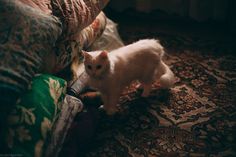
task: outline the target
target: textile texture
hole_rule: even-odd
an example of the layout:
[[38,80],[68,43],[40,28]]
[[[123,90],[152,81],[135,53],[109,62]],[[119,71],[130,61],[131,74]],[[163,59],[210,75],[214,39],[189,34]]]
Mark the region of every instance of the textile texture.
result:
[[60,41],[57,46],[56,53],[57,54],[56,65],[53,70],[54,72],[58,72],[59,71],[71,63],[72,59],[76,57],[77,58],[79,58],[79,61],[82,61],[83,57],[81,51],[82,49],[86,49],[87,48],[97,39],[101,36],[106,26],[106,17],[104,13],[102,11],[94,20],[91,24],[78,33],[73,35],[73,38],[69,39],[66,41]]
[[236,119],[235,115],[236,109],[235,102],[236,104],[236,63],[235,48],[231,40],[205,39],[197,37],[170,33],[163,33],[147,28],[142,25],[121,26],[121,35],[127,44],[142,38],[158,38],[167,50],[165,58],[166,63],[171,67],[176,77],[174,86],[168,90],[161,89],[158,82],[153,84],[152,91],[148,98],[140,98],[142,90],[134,87],[138,84],[135,82],[124,91],[119,102],[120,113],[112,118],[102,114],[96,136],[87,157],[165,157],[211,156],[218,157],[231,157],[236,156]]
[[62,107],[62,103],[64,99],[66,90],[66,81],[62,79],[49,75],[41,75],[34,78],[31,85],[29,90],[18,100],[17,104],[12,111],[10,115],[8,115],[7,126],[5,129],[7,133],[4,137],[5,137],[6,145],[9,150],[10,154],[17,154],[21,156],[30,157],[40,157],[44,152],[47,142],[52,130],[52,126],[57,119],[61,111]]
[[42,67],[42,58],[53,51],[52,49],[58,37],[61,33],[61,24],[59,20],[55,17],[49,16],[38,10],[32,8],[17,1],[12,1],[4,0],[0,2],[0,54],[1,58],[0,67],[0,88],[10,89],[14,92],[18,92],[19,95],[21,91],[25,91],[34,75],[39,72]]
[[49,73],[55,73],[61,70],[70,64],[73,58],[79,54],[83,45],[81,45],[80,36],[81,31],[90,24],[92,29],[85,32],[92,34],[88,37],[91,41],[100,36],[105,28],[106,22],[106,18],[104,14],[98,15],[103,7],[107,4],[108,0],[96,1],[79,1],[75,0],[61,1],[53,1],[49,4],[48,0],[37,2],[26,0],[18,1],[2,0],[0,3],[0,53],[1,57],[0,68],[0,82],[1,94],[14,93],[19,96],[21,92],[26,90],[31,80],[36,73],[46,72]]
[[51,131],[51,136],[48,144],[46,150],[45,157],[50,157],[52,156],[57,157],[63,147],[63,145],[65,141],[66,135],[67,137],[70,132],[69,129],[73,124],[73,122],[76,116],[82,114],[81,111],[83,110],[84,106],[82,102],[77,98],[66,94],[65,98],[63,102],[62,108],[57,121],[53,124],[53,127]]

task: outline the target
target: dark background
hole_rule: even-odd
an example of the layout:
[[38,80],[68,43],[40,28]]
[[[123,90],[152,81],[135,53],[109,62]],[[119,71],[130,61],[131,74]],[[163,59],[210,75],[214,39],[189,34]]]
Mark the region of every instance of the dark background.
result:
[[191,35],[196,35],[211,36],[221,38],[230,38],[235,39],[233,37],[236,33],[236,0],[164,0],[166,1],[160,0],[111,0],[108,5],[104,10],[107,16],[117,23],[122,27],[122,25],[139,26],[148,25],[156,28],[156,31],[174,32],[183,33],[188,33]]

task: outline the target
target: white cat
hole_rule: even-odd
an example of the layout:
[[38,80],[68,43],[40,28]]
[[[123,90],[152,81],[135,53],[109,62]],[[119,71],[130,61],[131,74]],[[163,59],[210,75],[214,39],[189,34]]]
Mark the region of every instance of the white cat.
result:
[[152,83],[158,78],[163,88],[169,88],[174,82],[174,74],[167,65],[163,62],[162,57],[164,54],[164,50],[157,40],[151,39],[145,39],[112,51],[110,53],[103,51],[83,52],[84,58],[85,71],[89,76],[89,85],[95,88],[101,92],[105,111],[110,115],[114,114],[117,110],[116,106],[118,102],[121,93],[123,89],[133,81],[138,80],[141,84],[143,91],[142,96],[147,97],[151,89]]

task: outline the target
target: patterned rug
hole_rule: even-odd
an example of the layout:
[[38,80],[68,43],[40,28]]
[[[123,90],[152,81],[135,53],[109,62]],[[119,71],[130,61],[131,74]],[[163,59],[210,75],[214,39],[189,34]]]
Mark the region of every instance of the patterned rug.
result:
[[125,90],[120,99],[120,113],[113,118],[103,115],[100,120],[98,129],[91,149],[86,156],[89,157],[203,157],[207,156],[212,157],[232,157],[236,156],[236,57],[232,54],[234,53],[233,44],[227,41],[211,40],[201,40],[201,38],[186,37],[152,32],[151,35],[147,33],[142,34],[140,30],[131,29],[120,31],[124,40],[128,43],[147,36],[158,38],[167,49],[167,54],[165,57],[166,64],[170,65],[176,76],[176,82],[173,88],[169,90],[160,89],[158,82],[153,84],[153,88],[149,98],[140,98],[141,90],[135,88],[136,82]]

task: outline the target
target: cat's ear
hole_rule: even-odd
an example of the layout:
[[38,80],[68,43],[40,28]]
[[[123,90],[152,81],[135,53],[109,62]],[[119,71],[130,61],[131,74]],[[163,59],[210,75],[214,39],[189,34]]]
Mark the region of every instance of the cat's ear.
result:
[[83,55],[85,59],[87,59],[91,58],[91,55],[87,52],[83,50],[82,51],[82,55]]
[[99,56],[103,59],[107,59],[108,57],[108,52],[106,51],[102,51]]

